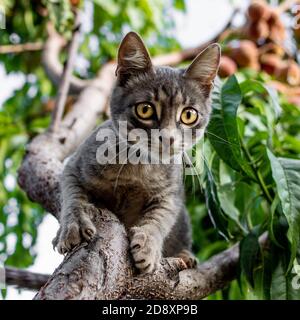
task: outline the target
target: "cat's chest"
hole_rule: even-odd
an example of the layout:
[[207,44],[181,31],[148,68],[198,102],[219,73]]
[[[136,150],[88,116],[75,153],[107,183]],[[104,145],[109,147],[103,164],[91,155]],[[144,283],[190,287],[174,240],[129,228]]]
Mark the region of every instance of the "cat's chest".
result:
[[163,170],[157,167],[151,167],[126,166],[122,167],[112,166],[105,170],[102,175],[96,179],[91,187],[91,190],[94,196],[95,201],[99,201],[112,211],[124,221],[126,225],[132,225],[139,217],[142,213],[143,209],[153,198],[159,194],[161,190],[165,189],[167,184],[167,178]]
[[117,173],[113,172],[108,173],[104,180],[105,180],[105,188],[110,197],[115,199],[119,205],[127,205],[127,202],[134,205],[147,202],[156,194],[165,187],[166,183],[166,177],[163,177],[162,173],[157,170],[146,168],[129,167],[125,167],[122,172],[118,171]]

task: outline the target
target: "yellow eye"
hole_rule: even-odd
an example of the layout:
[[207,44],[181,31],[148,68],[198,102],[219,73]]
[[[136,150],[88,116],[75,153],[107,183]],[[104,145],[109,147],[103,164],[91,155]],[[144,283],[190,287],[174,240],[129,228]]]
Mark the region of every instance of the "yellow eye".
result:
[[181,115],[181,120],[183,124],[189,125],[193,124],[197,121],[198,117],[198,113],[195,109],[191,108],[188,108],[184,109]]
[[141,103],[136,106],[136,114],[142,119],[148,119],[152,117],[154,113],[154,109],[153,106],[147,103]]

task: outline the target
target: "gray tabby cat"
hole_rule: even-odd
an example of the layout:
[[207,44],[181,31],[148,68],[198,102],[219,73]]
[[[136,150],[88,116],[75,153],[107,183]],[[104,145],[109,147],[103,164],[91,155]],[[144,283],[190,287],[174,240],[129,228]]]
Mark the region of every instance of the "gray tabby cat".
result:
[[[125,140],[130,147],[138,141],[130,140],[119,131],[120,121],[127,121],[128,131],[138,128],[142,129],[150,135],[152,129],[165,129],[162,137],[169,139],[171,153],[176,154],[192,147],[190,143],[182,142],[182,133],[186,130],[192,130],[193,138],[200,139],[208,122],[211,108],[210,103],[210,94],[213,82],[218,70],[220,58],[220,47],[214,43],[197,56],[186,70],[166,67],[153,67],[148,52],[139,36],[133,32],[129,32],[121,43],[118,54],[117,81],[111,97],[111,119],[105,122],[93,132],[66,164],[61,181],[62,197],[62,208],[60,218],[60,228],[53,243],[63,255],[82,242],[91,240],[97,231],[91,220],[95,211],[101,213],[101,208],[107,208],[116,214],[125,226],[130,240],[130,249],[137,268],[142,272],[152,272],[157,266],[162,256],[181,257],[188,267],[195,267],[196,260],[190,252],[191,246],[191,236],[189,218],[184,204],[183,171],[182,165],[172,163],[166,164],[135,164],[129,163],[125,164],[115,163],[112,158],[111,164],[100,164],[104,155],[97,155],[98,150],[104,143],[101,132],[107,132],[108,128],[116,137],[113,147],[118,146],[120,154],[121,145]],[[151,152],[159,156],[161,152],[161,138],[151,142]],[[141,153],[149,147],[151,139],[144,139]]]

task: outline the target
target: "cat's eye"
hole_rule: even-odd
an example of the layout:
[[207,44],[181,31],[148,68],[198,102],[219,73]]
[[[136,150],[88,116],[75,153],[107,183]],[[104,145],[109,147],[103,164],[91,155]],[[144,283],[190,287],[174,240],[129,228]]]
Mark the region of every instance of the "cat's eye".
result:
[[142,119],[146,120],[152,117],[154,113],[154,109],[153,106],[147,103],[139,103],[135,108],[137,116],[141,118]]
[[198,113],[195,109],[191,108],[187,108],[183,110],[181,114],[181,121],[183,124],[190,125],[194,124],[198,119]]

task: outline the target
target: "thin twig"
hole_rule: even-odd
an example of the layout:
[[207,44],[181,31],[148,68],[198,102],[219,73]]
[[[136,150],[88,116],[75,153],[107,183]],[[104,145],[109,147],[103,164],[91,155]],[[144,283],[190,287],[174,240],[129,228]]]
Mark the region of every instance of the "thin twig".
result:
[[[42,63],[45,71],[47,75],[54,85],[57,87],[60,85],[63,72],[63,66],[60,61],[59,55],[62,49],[66,47],[66,39],[62,37],[62,35],[58,34],[51,22],[47,22],[47,32],[48,36],[45,42],[44,49],[42,55]],[[92,83],[93,79],[82,79],[72,74],[70,82],[69,94],[77,95],[86,87]]]
[[18,287],[19,288],[23,288],[31,290],[38,290],[46,283],[50,276],[51,275],[42,274],[16,268],[6,267],[5,270],[5,280],[7,285],[13,285]]
[[285,12],[288,11],[296,4],[300,4],[300,0],[287,0],[283,2],[278,6],[277,11],[280,15],[281,14]]
[[44,45],[44,43],[42,42],[35,42],[31,43],[17,44],[10,45],[6,45],[0,46],[0,54],[19,53],[25,52],[28,51],[38,51],[43,49]]
[[70,85],[72,74],[77,52],[79,47],[80,29],[80,14],[76,10],[75,17],[75,24],[72,38],[69,46],[66,64],[65,64],[63,72],[61,81],[59,86],[57,98],[55,106],[52,115],[52,120],[50,128],[50,131],[56,132],[62,119],[65,105]]

